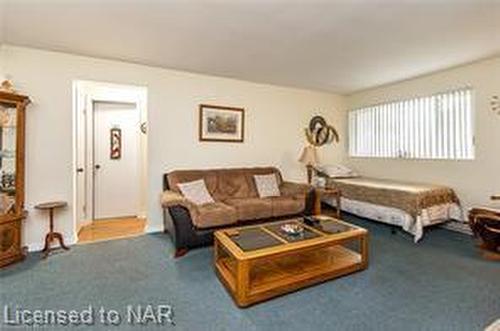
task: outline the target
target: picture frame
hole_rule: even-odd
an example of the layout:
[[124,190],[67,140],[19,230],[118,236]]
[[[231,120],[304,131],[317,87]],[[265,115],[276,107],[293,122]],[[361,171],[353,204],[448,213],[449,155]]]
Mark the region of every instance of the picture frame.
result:
[[231,107],[203,104],[199,104],[199,141],[206,142],[236,142],[240,143],[244,142],[244,135],[245,121],[244,115],[245,111],[244,108]]
[[110,133],[110,159],[114,160],[118,160],[121,159],[122,149],[122,133],[120,128],[111,128]]

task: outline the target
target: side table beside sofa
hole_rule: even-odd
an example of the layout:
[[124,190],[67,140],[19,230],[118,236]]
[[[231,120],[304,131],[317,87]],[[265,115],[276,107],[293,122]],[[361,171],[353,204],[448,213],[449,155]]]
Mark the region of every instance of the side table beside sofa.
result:
[[336,209],[336,216],[339,220],[341,216],[341,193],[339,189],[332,187],[315,187],[315,196],[314,215],[321,215],[322,211],[321,204],[323,198],[331,198],[335,199],[336,203],[335,205]]

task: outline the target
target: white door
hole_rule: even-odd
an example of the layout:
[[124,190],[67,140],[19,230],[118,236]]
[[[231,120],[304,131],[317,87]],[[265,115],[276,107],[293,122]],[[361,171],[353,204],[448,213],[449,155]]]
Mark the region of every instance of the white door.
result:
[[[139,142],[140,126],[140,120],[139,111],[135,104],[114,103],[106,102],[94,102],[94,153],[93,157],[94,187],[94,219],[134,216],[138,215],[139,205],[139,184],[140,178],[139,174],[140,146]],[[121,150],[119,158],[111,158],[111,135],[112,129],[119,129],[121,136]]]

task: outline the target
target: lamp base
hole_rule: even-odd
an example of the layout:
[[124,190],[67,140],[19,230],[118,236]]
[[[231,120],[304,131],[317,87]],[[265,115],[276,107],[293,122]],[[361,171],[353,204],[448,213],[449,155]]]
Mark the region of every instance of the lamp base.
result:
[[312,182],[312,180],[314,168],[312,165],[308,165],[306,166],[307,172],[307,178],[308,184],[311,184]]

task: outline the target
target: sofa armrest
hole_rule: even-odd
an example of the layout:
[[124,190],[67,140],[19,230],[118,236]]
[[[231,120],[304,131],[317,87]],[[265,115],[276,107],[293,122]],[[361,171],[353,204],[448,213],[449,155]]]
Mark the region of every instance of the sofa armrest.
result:
[[196,215],[198,209],[196,205],[187,199],[179,193],[175,192],[171,190],[165,190],[161,195],[161,204],[163,208],[178,206],[185,207],[189,211],[192,216]]
[[292,196],[296,198],[305,198],[306,195],[312,191],[313,191],[313,186],[306,184],[297,183],[291,182],[283,182],[280,187],[280,191],[281,195],[286,196]]

